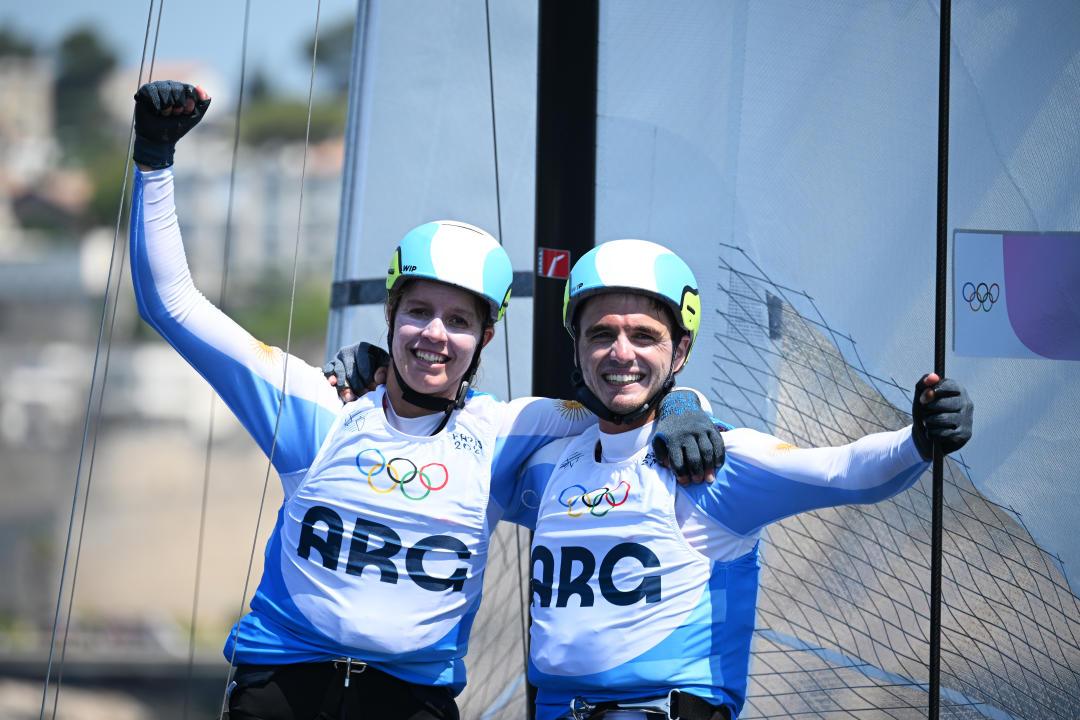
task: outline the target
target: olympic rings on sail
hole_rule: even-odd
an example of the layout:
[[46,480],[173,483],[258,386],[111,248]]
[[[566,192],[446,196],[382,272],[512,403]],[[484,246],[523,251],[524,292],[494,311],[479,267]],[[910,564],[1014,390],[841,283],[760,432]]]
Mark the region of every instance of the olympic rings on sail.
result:
[[[585,513],[584,509],[574,512],[574,503],[579,502],[587,508],[589,513],[596,517],[603,517],[613,508],[622,505],[628,498],[630,490],[630,484],[623,479],[613,491],[607,487],[592,491],[587,491],[583,486],[575,484],[567,487],[560,493],[559,500],[560,505],[566,505],[568,509],[568,515],[572,517],[579,517]],[[568,492],[576,489],[580,490],[580,494],[567,496]],[[616,495],[625,486],[621,499],[616,500]],[[607,506],[601,505],[606,500]]]
[[977,311],[981,310],[988,312],[998,300],[1000,295],[1000,286],[996,283],[988,284],[982,281],[976,285],[971,282],[966,282],[962,287],[962,296],[964,301],[968,303],[972,311]]
[[[395,457],[387,461],[385,456],[379,449],[369,448],[359,452],[356,456],[357,467],[366,474],[368,483],[375,492],[385,495],[398,487],[406,498],[416,501],[423,500],[433,491],[442,490],[448,484],[449,474],[445,465],[436,461],[419,467],[411,459],[403,457]],[[373,478],[381,472],[391,479],[391,483],[385,490],[377,487]],[[415,479],[419,479],[419,485],[425,488],[423,492],[416,491],[412,494],[406,489],[406,485]],[[378,462],[369,466],[373,458],[363,458],[368,452],[378,455]],[[441,482],[437,482],[440,478],[441,470]]]

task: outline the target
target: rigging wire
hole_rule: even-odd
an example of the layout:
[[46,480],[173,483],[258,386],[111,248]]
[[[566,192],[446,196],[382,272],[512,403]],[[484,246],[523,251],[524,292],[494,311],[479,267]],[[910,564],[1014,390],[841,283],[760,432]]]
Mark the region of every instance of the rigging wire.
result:
[[[112,247],[89,391],[66,540],[43,689],[39,719],[44,720],[46,709],[65,583],[72,546],[84,460],[87,464],[85,491],[79,528],[74,543],[75,550],[72,565],[72,574],[51,717],[55,719],[58,707],[80,556],[90,492],[94,460],[103,409],[104,390],[106,386],[119,291],[127,245],[121,246],[121,254],[115,286],[112,281],[127,191],[127,181],[131,168],[131,149],[134,136],[134,109],[128,137],[117,217]],[[154,11],[154,0],[150,0],[137,83],[141,86]],[[147,78],[152,77],[164,0],[158,5],[158,15]],[[105,353],[96,410],[94,406],[95,383],[102,354],[103,338],[105,342]],[[90,444],[89,458],[87,462],[88,439]],[[112,301],[111,315],[109,309],[111,297]]]
[[228,697],[229,678],[234,667],[238,640],[238,628],[248,594],[263,511],[264,510],[285,398],[288,374],[288,368],[298,271],[298,263],[303,214],[304,186],[306,178],[306,169],[310,140],[310,130],[321,11],[321,0],[317,0],[316,9],[311,71],[308,96],[304,148],[299,184],[299,194],[296,239],[294,245],[290,299],[283,360],[281,394],[270,448],[248,564],[237,620],[234,626],[233,645],[223,693],[219,720],[224,716]]
[[[498,238],[501,246],[504,242],[502,229],[500,184],[494,85],[493,74],[493,64],[489,0],[485,0],[485,14],[487,45],[488,73],[493,148],[495,196],[496,205]],[[507,401],[513,397],[511,386],[509,355],[509,313],[504,318],[504,348],[507,366]]]
[[[193,678],[196,631],[202,572],[209,487],[211,474],[216,410],[216,395],[211,389],[210,396],[209,418],[206,443],[195,566],[195,577],[189,626],[188,655],[182,717],[187,720],[189,711],[189,701]],[[226,308],[228,274],[232,240],[233,205],[245,84],[248,36],[250,16],[250,0],[246,0],[245,4],[242,36],[240,74],[228,187],[222,259],[222,271],[217,305],[224,312]]]
[[[489,89],[494,167],[494,175],[498,238],[501,246],[503,241],[497,134],[491,26],[489,0],[485,0],[485,21],[486,31]],[[528,624],[526,620],[526,600],[524,592],[525,576],[523,567],[522,528],[515,526],[514,532],[517,563],[520,626],[524,668],[528,668]],[[511,379],[509,351],[509,314],[508,309],[504,320],[504,350],[506,366],[507,402],[513,398]]]

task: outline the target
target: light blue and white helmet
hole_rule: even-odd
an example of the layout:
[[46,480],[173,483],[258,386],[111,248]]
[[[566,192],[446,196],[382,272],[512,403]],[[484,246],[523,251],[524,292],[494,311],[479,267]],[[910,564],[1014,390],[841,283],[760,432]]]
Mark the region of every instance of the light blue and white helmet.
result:
[[687,357],[700,328],[701,318],[701,302],[697,282],[689,266],[678,255],[658,244],[640,239],[622,239],[606,242],[593,248],[576,262],[571,270],[564,294],[563,321],[567,330],[574,336],[575,314],[583,300],[596,295],[611,292],[627,292],[654,297],[670,307],[676,321],[690,336],[690,345],[687,350]]
[[481,296],[490,306],[490,320],[493,324],[502,317],[509,300],[513,275],[511,262],[506,252],[493,236],[481,229],[463,222],[442,220],[423,224],[408,232],[397,247],[387,272],[386,288],[389,295],[397,284],[408,279],[430,279],[458,287]]

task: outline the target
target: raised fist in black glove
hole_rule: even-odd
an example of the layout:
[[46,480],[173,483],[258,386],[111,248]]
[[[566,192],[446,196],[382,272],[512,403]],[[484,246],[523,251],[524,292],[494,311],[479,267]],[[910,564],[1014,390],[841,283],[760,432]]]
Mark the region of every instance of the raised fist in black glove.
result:
[[715,475],[715,469],[723,464],[725,456],[724,442],[711,417],[702,408],[697,394],[690,390],[673,390],[664,397],[659,406],[653,443],[654,453],[676,474],[679,484],[686,486],[691,482],[712,481]]
[[136,163],[154,170],[172,166],[176,142],[201,120],[210,103],[210,96],[200,87],[174,81],[156,81],[142,85],[135,95],[135,135],[133,158]]
[[973,403],[964,388],[957,382],[948,378],[942,379],[934,372],[922,377],[916,385],[913,399],[912,414],[913,418],[912,437],[921,456],[928,461],[932,459],[934,443],[940,445],[944,453],[950,453],[961,448],[972,437]]
[[[365,342],[342,347],[331,360],[326,363],[323,368],[324,375],[335,385],[342,400],[348,402],[374,388],[376,384],[385,381],[385,370],[389,365],[390,357],[382,348]],[[381,368],[384,373],[378,373]]]

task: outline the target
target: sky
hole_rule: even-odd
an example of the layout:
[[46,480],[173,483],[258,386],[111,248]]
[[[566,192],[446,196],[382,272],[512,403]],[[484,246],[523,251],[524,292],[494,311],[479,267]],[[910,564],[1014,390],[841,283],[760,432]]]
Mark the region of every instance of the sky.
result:
[[[150,9],[156,24],[159,8],[162,14],[156,59],[158,63],[195,60],[207,67],[206,78],[190,78],[194,83],[223,82],[229,87],[215,90],[215,96],[238,87],[242,56],[245,3],[240,0],[99,0],[58,0],[54,2],[7,2],[0,4],[0,26],[12,27],[43,49],[53,48],[67,32],[81,25],[93,25],[118,56],[122,67],[139,68]],[[306,95],[311,74],[311,61],[303,47],[314,32],[317,9],[321,29],[355,13],[358,0],[322,0],[321,4],[313,0],[252,0],[248,32],[248,79],[256,68],[281,84],[281,90],[292,94]],[[151,24],[151,44],[155,28]]]

